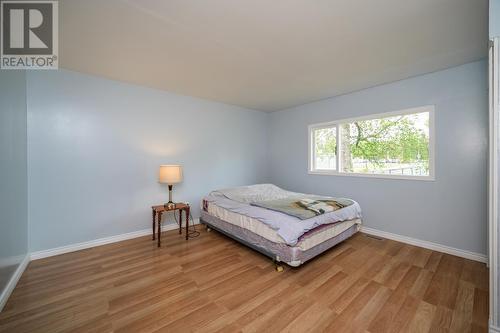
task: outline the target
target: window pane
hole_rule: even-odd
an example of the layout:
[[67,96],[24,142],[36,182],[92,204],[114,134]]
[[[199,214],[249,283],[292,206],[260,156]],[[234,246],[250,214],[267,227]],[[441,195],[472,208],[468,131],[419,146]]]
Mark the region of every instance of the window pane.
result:
[[396,116],[370,120],[357,121],[339,125],[340,130],[341,150],[340,160],[342,167],[342,172],[353,173],[383,174],[392,175],[425,176],[429,176],[429,112],[424,112],[413,114]]
[[321,170],[336,170],[336,128],[334,127],[329,128],[315,129],[313,133],[314,143],[314,169]]

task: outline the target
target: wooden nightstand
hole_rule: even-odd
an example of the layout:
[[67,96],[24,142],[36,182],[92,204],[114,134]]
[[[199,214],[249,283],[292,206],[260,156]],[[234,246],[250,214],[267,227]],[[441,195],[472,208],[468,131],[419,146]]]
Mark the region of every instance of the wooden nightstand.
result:
[[179,210],[179,234],[183,233],[182,232],[182,212],[185,211],[186,221],[186,240],[188,240],[188,233],[190,210],[190,206],[186,204],[182,203],[176,203],[174,208],[167,208],[163,205],[152,206],[153,230],[153,234],[152,239],[155,240],[155,226],[157,231],[158,247],[161,247],[161,219],[164,212],[174,211]]

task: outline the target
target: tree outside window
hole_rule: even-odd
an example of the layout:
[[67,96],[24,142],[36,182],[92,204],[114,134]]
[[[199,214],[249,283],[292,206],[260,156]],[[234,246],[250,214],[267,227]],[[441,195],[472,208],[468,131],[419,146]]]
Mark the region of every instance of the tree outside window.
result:
[[340,173],[416,176],[430,176],[430,112],[422,112],[343,122],[339,122],[329,126],[313,129],[312,134],[314,157],[312,171],[331,170]]

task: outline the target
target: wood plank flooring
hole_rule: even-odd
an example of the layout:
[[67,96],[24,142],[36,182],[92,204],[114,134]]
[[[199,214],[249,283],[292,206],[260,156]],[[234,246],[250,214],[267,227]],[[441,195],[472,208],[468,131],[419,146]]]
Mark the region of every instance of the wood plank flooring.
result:
[[299,268],[287,267],[281,274],[275,271],[269,259],[215,232],[208,233],[200,225],[201,235],[186,242],[176,231],[165,233],[161,249],[148,236],[31,262],[0,316],[0,332],[274,332],[487,332],[488,308],[488,271],[484,264],[389,240],[378,240],[360,233]]

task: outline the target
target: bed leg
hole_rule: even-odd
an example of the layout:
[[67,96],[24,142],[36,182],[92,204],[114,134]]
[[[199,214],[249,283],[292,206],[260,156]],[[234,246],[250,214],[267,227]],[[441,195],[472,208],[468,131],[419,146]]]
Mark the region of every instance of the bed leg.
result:
[[279,261],[273,260],[273,262],[275,266],[276,271],[279,272],[283,272],[284,270],[284,268]]
[[211,228],[207,225],[206,226],[206,230],[207,232],[211,232]]

